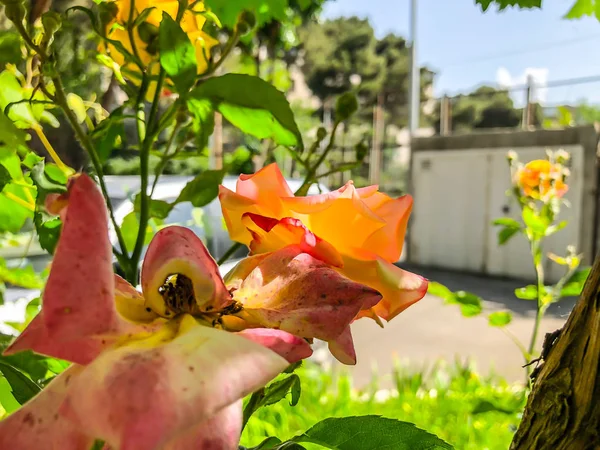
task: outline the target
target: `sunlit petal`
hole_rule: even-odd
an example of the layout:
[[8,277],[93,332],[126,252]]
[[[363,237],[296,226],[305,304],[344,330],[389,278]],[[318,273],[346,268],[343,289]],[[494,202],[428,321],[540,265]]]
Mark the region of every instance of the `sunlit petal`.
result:
[[56,378],[43,390],[21,408],[0,422],[0,450],[35,450],[39,449],[60,450],[89,450],[94,441],[93,437],[84,435],[81,430],[59,413],[59,407],[65,398],[70,380],[78,375],[82,368],[78,366],[72,366]]
[[171,341],[158,344],[153,336],[148,344],[142,340],[102,354],[73,381],[62,411],[77,424],[120,450],[147,450],[158,449],[200,424],[212,418],[220,411],[265,384],[287,366],[288,362],[271,350],[234,334],[199,325],[188,325],[195,320],[186,315],[181,324],[182,332]]
[[313,354],[310,345],[304,339],[281,330],[261,328],[242,330],[239,335],[270,349],[287,360],[290,364],[309,357]]

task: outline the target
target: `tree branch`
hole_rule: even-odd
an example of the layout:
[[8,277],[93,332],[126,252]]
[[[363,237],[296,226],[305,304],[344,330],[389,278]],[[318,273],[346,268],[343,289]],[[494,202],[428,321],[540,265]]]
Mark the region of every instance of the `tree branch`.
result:
[[600,448],[600,256],[597,257],[582,294],[578,302],[569,317],[558,339],[551,349],[535,381],[519,428],[514,437],[510,450],[584,450]]

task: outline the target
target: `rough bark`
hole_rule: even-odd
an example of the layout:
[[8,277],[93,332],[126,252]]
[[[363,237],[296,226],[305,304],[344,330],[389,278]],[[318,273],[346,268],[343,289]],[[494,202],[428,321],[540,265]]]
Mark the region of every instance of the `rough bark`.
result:
[[600,449],[600,255],[595,262],[582,294],[557,340],[552,347],[535,381],[525,409],[522,421],[510,447],[511,450],[593,450]]

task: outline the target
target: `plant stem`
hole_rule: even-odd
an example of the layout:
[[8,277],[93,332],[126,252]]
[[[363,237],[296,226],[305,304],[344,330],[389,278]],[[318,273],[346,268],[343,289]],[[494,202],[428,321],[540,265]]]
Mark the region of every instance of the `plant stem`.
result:
[[61,79],[54,76],[53,81],[55,88],[55,97],[57,105],[60,106],[81,144],[89,155],[99,180],[99,184],[107,205],[109,211],[109,215],[116,233],[120,247],[120,251],[113,247],[113,251],[118,258],[122,257],[126,251],[125,242],[118,224],[115,217],[112,203],[104,180],[104,176],[101,162],[93,144],[89,137],[81,127],[75,115],[69,108]]
[[316,162],[308,171],[304,181],[300,188],[296,191],[295,195],[300,196],[306,196],[311,185],[313,184],[316,172],[327,156],[333,147],[335,143],[335,139],[337,130],[340,122],[336,121],[334,124],[331,134],[331,136],[327,146]]
[[233,244],[232,244],[228,250],[225,253],[217,262],[218,266],[224,263],[229,260],[229,259],[242,245],[243,244],[237,242]]
[[[534,351],[538,333],[539,333],[539,329],[544,312],[543,299],[543,293],[545,289],[544,284],[544,272],[541,257],[541,243],[540,239],[535,237],[530,240],[531,253],[535,267],[537,282],[537,291],[536,314],[534,325],[528,350],[528,355],[531,360]],[[527,369],[529,372],[529,367]]]
[[239,32],[235,31],[233,35],[229,39],[220,55],[219,60],[215,64],[208,68],[206,72],[202,74],[196,83],[196,86],[202,81],[208,78],[215,73],[225,60],[238,42],[240,37]]

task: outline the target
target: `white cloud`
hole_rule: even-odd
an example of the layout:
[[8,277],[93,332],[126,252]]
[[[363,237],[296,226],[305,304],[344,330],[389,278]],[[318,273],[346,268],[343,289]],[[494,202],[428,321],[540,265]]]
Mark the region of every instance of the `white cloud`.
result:
[[[547,88],[542,87],[547,85],[549,72],[548,68],[526,68],[521,74],[513,75],[504,67],[499,67],[496,73],[496,80],[499,86],[507,89],[513,87],[522,86],[526,84],[529,77],[532,79],[534,87],[532,94],[534,101],[544,103],[547,97]],[[521,106],[525,103],[525,90],[518,90],[511,93],[516,105]]]

